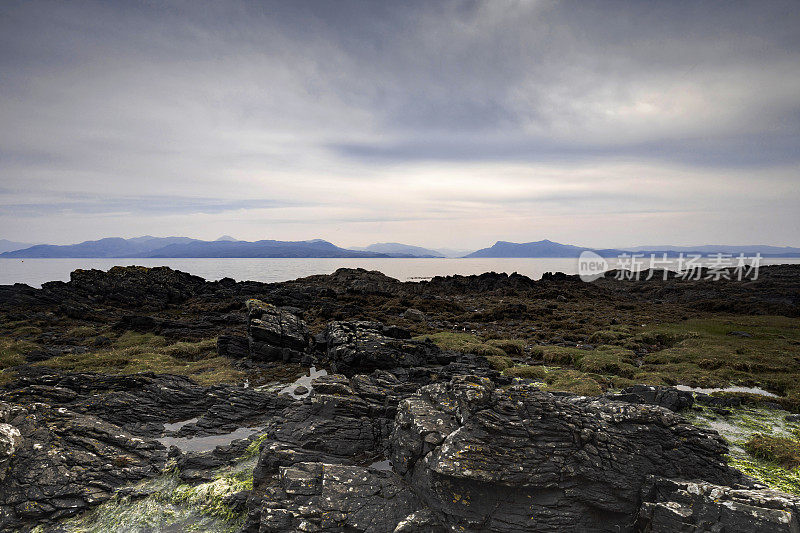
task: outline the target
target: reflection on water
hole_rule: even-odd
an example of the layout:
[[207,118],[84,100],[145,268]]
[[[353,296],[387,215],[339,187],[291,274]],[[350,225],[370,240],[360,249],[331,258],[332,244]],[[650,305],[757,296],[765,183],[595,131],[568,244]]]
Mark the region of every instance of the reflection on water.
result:
[[[329,274],[340,268],[361,268],[380,271],[389,276],[404,281],[416,281],[428,279],[435,276],[480,274],[486,272],[519,273],[535,279],[540,279],[543,273],[559,271],[575,275],[578,271],[578,258],[495,258],[427,259],[395,258],[373,259],[343,258],[303,258],[299,259],[285,258],[173,258],[157,259],[135,258],[87,258],[33,259],[0,259],[0,284],[24,283],[37,287],[48,281],[68,281],[70,272],[76,269],[96,269],[107,270],[114,266],[140,265],[149,267],[167,266],[212,280],[230,277],[238,281],[280,282],[316,274]],[[799,264],[800,258],[770,258],[761,260],[761,265],[778,264]],[[613,267],[614,260],[609,260]]]
[[377,461],[372,463],[367,467],[369,468],[382,471],[392,471],[392,464],[390,460],[386,459],[386,460]]
[[[299,399],[307,397],[313,389],[312,382],[316,378],[327,375],[327,371],[312,366],[304,370],[305,373],[290,383],[284,381],[277,383],[271,383],[255,387],[255,390],[274,392],[280,394],[290,394],[294,399]],[[300,386],[306,387],[307,391],[301,394],[295,394],[295,389]]]
[[174,445],[184,452],[200,452],[212,450],[218,446],[228,445],[235,440],[249,437],[264,428],[246,428],[242,427],[228,434],[207,436],[203,437],[173,437],[167,436],[156,439],[166,447]]
[[200,419],[196,418],[192,418],[187,420],[177,422],[164,424],[165,431],[172,432],[176,432],[186,425],[195,423]]
[[[303,376],[299,378],[291,384],[281,389],[279,393],[286,393],[290,394],[295,398],[303,398],[309,395],[312,389],[312,381],[318,377],[327,375],[327,371],[323,369],[318,370],[313,366],[308,369],[307,375]],[[300,386],[307,388],[307,392],[301,394],[297,394],[293,391]]]

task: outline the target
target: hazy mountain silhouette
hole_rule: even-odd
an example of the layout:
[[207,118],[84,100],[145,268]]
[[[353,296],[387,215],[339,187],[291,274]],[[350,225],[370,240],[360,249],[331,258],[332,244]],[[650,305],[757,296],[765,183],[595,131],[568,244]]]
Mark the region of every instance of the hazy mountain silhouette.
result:
[[171,237],[161,238],[145,236],[131,239],[115,238],[107,238],[70,245],[39,245],[0,254],[4,258],[111,258],[134,257],[148,258],[193,257],[331,257],[390,257],[385,254],[343,249],[323,240],[299,241],[285,241],[265,240],[253,242],[239,241],[205,241],[183,237]]
[[681,253],[686,254],[695,253],[703,255],[712,255],[717,253],[742,254],[750,256],[760,252],[763,257],[800,257],[800,248],[764,246],[717,246],[711,245],[692,247],[640,247],[624,249],[596,249],[562,244],[546,240],[526,243],[516,243],[504,241],[497,241],[492,247],[481,249],[464,257],[501,258],[566,258],[579,257],[583,251],[592,251],[604,257],[615,257],[624,254],[638,253],[646,256],[653,254],[660,256],[664,254],[673,257]]
[[0,253],[10,251],[26,248],[33,246],[33,243],[25,243],[12,241],[5,239],[0,239]]
[[399,256],[406,257],[411,256],[425,258],[440,258],[446,256],[440,251],[417,246],[398,243],[376,243],[365,247],[352,247],[353,250],[367,251],[387,254],[390,256]]

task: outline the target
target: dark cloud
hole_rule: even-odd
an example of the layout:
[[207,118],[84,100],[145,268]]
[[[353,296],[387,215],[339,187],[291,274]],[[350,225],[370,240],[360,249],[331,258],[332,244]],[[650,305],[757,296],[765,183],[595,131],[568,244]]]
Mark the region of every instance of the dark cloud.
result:
[[65,214],[94,215],[120,215],[213,214],[239,210],[296,207],[297,203],[275,201],[264,199],[230,200],[215,198],[182,197],[166,196],[110,197],[77,195],[73,194],[66,200],[54,200],[32,203],[3,203],[0,199],[0,209],[7,215],[22,217],[40,216],[44,213],[54,216],[61,216]]
[[[684,171],[697,176],[696,182],[717,180],[721,171],[767,184],[800,180],[800,11],[796,2],[579,2],[414,0],[404,2],[352,1],[170,2],[23,2],[0,3],[0,190],[6,219],[136,212],[145,219],[172,212],[182,214],[218,214],[267,207],[339,205],[342,212],[303,212],[321,237],[327,225],[349,220],[427,221],[427,211],[457,209],[421,186],[412,191],[405,184],[422,174],[430,188],[440,184],[490,190],[493,172],[530,167],[530,175],[541,175],[543,166],[553,185],[583,168],[631,163],[681,182]],[[644,182],[628,182],[604,201],[610,211],[626,207],[629,194],[647,198],[642,211],[659,210],[658,199],[648,196]],[[798,215],[783,214],[779,224],[758,218],[754,236],[783,227],[787,238],[799,229]],[[509,186],[507,197],[528,198],[524,178]],[[685,186],[684,202],[697,210],[699,189]],[[734,221],[752,192],[742,185],[737,209],[727,215]],[[46,240],[46,235],[8,235],[18,239]],[[710,210],[718,208],[715,198],[700,196]],[[271,219],[270,223],[296,224],[296,218]],[[452,176],[471,173],[461,186]],[[476,212],[471,218],[477,227],[483,215]]]

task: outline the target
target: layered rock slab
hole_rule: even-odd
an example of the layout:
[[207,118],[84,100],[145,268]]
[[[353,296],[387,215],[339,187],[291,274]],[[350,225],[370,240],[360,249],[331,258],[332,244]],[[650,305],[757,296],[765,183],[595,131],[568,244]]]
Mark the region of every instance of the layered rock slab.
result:
[[639,513],[638,530],[649,533],[696,532],[712,531],[721,533],[746,531],[753,533],[795,533],[800,531],[800,498],[771,490],[749,490],[720,486],[705,482],[677,481],[651,476],[642,488],[642,505]]
[[426,386],[399,404],[392,444],[393,468],[408,481],[427,506],[438,514],[442,523],[452,528],[482,531],[632,531],[639,508],[640,491],[648,475],[655,474],[677,479],[701,479],[724,485],[736,484],[742,476],[725,465],[723,457],[728,448],[718,434],[695,427],[665,408],[543,392],[531,386],[496,387],[489,379],[463,376],[444,383]]
[[413,514],[425,507],[399,477],[390,472],[383,472],[355,466],[337,465],[310,462],[281,468],[276,485],[267,490],[261,505],[259,533],[278,533],[293,531],[387,533],[395,531],[400,523],[420,519]]
[[309,349],[310,334],[304,321],[294,314],[290,312],[259,300],[248,300],[246,304],[248,311],[248,330],[249,354],[252,359],[259,361],[301,362],[305,353]]
[[351,322],[331,322],[325,332],[326,352],[327,360],[334,372],[350,375],[367,372],[378,369],[383,370],[398,368],[418,367],[438,364],[441,352],[433,343],[408,340],[409,333],[404,330],[376,322],[361,321]]
[[156,475],[162,471],[167,461],[167,451],[156,442],[139,438],[114,425],[93,416],[76,413],[64,408],[55,408],[40,403],[21,406],[0,402],[0,416],[7,430],[14,433],[13,454],[5,458],[2,465],[4,479],[0,485],[0,530],[16,530],[25,523],[53,520],[76,514],[110,498],[116,489],[136,481]]

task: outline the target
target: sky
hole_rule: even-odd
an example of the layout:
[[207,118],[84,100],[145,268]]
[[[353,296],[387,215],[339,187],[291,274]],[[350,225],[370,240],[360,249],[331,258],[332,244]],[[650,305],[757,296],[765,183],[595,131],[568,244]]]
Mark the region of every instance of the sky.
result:
[[344,247],[384,242],[476,249],[500,240],[523,242],[545,239],[584,246],[747,244],[800,245],[800,7],[796,1],[722,2],[356,1],[206,2],[0,2],[0,239],[63,244],[110,236],[179,235],[211,239],[226,233],[242,240],[323,238]]

